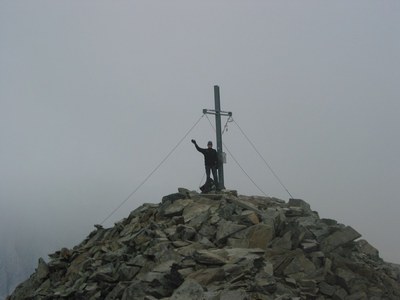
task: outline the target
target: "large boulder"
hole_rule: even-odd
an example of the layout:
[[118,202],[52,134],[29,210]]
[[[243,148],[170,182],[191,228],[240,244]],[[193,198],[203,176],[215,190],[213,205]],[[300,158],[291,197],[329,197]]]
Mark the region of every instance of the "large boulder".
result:
[[360,234],[350,226],[347,226],[342,229],[340,229],[336,231],[323,240],[320,245],[322,250],[325,252],[329,252],[337,248],[355,240],[361,237],[361,234]]
[[228,240],[228,244],[226,245],[236,248],[257,248],[266,249],[274,237],[274,227],[270,225],[266,224],[258,224],[249,227],[243,230],[239,231],[232,235]]

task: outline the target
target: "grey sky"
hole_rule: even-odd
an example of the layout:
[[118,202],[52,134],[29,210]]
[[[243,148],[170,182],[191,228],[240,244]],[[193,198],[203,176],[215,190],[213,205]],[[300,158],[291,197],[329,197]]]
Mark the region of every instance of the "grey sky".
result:
[[[232,111],[235,120],[242,127],[294,196],[306,200],[322,217],[331,218],[352,226],[380,251],[385,260],[400,262],[399,208],[400,148],[399,134],[400,90],[400,1],[86,1],[2,1],[0,7],[0,222],[2,237],[15,233],[21,238],[36,238],[51,247],[73,246],[88,234],[93,224],[101,222],[158,164],[201,115],[203,108],[213,108],[213,85],[218,84],[221,89],[222,109]],[[203,172],[202,156],[195,150],[189,139],[194,138],[203,146],[215,136],[205,117],[162,167],[108,222],[108,227],[144,202],[159,202],[162,196],[176,191],[176,187],[198,188]],[[224,141],[243,167],[267,194],[287,200],[288,196],[262,163],[234,124],[230,123]],[[261,194],[228,155],[226,170],[226,186],[245,194]]]

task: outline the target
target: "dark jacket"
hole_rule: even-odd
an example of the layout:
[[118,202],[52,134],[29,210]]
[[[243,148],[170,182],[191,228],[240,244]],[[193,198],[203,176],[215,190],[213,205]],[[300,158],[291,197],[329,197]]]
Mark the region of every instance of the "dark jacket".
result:
[[196,149],[204,155],[205,165],[211,167],[217,167],[218,169],[218,155],[216,150],[211,148],[212,149],[206,148],[207,149],[201,148],[196,144],[195,145]]

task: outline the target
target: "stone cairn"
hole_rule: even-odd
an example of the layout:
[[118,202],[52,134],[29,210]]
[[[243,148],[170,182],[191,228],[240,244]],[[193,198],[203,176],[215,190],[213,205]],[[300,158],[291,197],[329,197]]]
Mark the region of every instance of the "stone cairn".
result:
[[71,249],[64,248],[50,255],[47,263],[40,257],[36,271],[24,282],[20,284],[8,299],[100,299],[110,300],[147,299],[199,300],[292,299],[330,299],[345,300],[368,299],[400,299],[400,273],[397,265],[386,263],[379,257],[379,253],[352,228],[330,219],[321,219],[304,200],[292,199],[287,202],[274,198],[254,196],[238,196],[236,191],[226,191],[219,194],[201,194],[181,188],[178,193],[165,196],[160,204],[144,204],[114,226],[106,229],[100,225],[80,244]]

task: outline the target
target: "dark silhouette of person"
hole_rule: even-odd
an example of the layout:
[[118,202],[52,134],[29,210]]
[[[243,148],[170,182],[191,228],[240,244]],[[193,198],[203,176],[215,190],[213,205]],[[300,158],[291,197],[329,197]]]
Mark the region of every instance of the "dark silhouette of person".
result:
[[202,148],[199,147],[194,139],[190,141],[195,145],[196,149],[204,155],[205,167],[207,177],[207,181],[205,182],[210,182],[211,180],[210,173],[212,172],[213,177],[215,186],[218,191],[219,189],[217,171],[219,164],[217,151],[216,150],[212,148],[212,143],[210,140],[207,144],[207,148],[206,149]]

